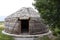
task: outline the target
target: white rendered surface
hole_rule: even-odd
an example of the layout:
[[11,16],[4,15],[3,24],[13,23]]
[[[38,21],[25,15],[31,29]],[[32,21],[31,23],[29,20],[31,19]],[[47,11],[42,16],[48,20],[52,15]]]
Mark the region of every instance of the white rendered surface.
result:
[[33,40],[37,38],[35,38],[15,38],[15,40]]
[[15,37],[38,37],[51,34],[51,31],[50,31],[47,33],[36,35],[21,35],[11,34],[7,33],[3,30],[2,32],[3,34]]
[[42,37],[42,36],[51,34],[51,31],[50,31],[47,33],[36,35],[19,35],[6,33],[3,29],[2,33],[6,35],[12,36],[15,40],[37,40],[38,37]]

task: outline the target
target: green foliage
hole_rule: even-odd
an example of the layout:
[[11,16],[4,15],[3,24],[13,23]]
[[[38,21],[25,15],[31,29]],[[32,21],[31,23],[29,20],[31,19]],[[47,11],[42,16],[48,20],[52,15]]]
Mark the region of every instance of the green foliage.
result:
[[42,36],[44,37],[40,37],[39,40],[52,40],[47,36]]
[[60,40],[60,36],[58,36],[54,39],[56,40]]
[[0,40],[14,40],[12,37],[2,34],[2,30],[5,28],[1,27],[0,28]]
[[[56,32],[55,31],[56,29],[55,28],[59,29],[60,30],[60,4],[60,0],[35,0],[34,7],[35,5],[35,7],[39,12],[42,18],[44,19],[45,23],[46,24],[47,24],[51,27],[52,31]],[[59,32],[57,30],[57,34],[58,33],[60,33],[60,31]]]
[[60,36],[55,36],[57,37],[50,38],[46,35],[37,39],[40,40],[60,40]]
[[0,21],[0,25],[2,25],[4,22],[5,21]]

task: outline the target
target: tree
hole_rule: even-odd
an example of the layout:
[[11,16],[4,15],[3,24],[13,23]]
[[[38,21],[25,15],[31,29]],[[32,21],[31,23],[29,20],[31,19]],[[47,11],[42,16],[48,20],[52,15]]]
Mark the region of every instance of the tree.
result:
[[[34,5],[37,10],[39,11],[40,15],[44,20],[46,24],[48,24],[51,28],[53,32],[57,32],[56,35],[57,33],[60,34],[60,30],[59,32],[60,28],[60,0],[33,0],[35,1]],[[59,30],[56,30],[57,29]]]

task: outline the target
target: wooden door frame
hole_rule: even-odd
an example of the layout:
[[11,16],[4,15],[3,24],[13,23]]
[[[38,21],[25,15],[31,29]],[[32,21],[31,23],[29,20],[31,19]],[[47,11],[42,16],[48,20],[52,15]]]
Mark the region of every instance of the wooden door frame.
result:
[[[28,20],[28,32],[26,33],[30,33],[29,27],[30,29],[29,24],[29,19],[21,19],[20,21],[21,23],[21,20]],[[21,30],[22,25],[20,28]],[[22,33],[21,31],[23,30],[19,31]],[[21,25],[21,24],[20,23],[20,25]]]

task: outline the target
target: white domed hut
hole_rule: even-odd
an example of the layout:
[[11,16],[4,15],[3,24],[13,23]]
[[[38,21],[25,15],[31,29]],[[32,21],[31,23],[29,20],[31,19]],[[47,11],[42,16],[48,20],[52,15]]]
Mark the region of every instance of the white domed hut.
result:
[[22,34],[26,35],[24,34],[28,35],[27,34],[31,35],[42,34],[47,33],[49,31],[45,24],[42,23],[40,16],[40,14],[35,11],[33,10],[35,9],[29,8],[22,8],[22,9],[17,11],[17,12],[14,13],[5,18],[5,31],[6,33],[15,34],[20,34],[18,35]]

